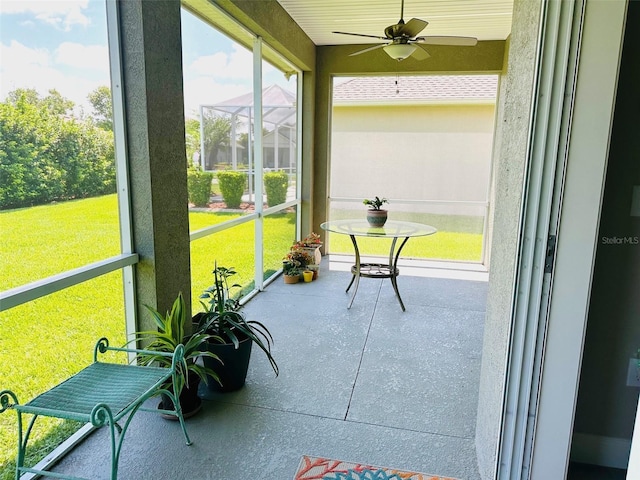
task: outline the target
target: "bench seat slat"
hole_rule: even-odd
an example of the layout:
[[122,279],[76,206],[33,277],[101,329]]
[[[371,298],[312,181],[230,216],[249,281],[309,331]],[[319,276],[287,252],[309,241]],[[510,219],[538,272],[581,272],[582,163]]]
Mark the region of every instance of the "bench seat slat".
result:
[[104,363],[97,362],[90,365],[65,381],[48,391],[43,393],[24,405],[15,405],[17,409],[27,413],[43,414],[60,418],[88,421],[92,410],[96,405],[102,403],[108,405],[115,418],[148,392],[157,384],[169,378],[172,370],[165,368]]

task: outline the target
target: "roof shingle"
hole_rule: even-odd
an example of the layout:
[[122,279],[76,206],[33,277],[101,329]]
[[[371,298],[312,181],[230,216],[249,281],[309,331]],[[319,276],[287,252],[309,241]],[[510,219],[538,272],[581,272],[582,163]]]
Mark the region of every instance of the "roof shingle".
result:
[[334,103],[340,104],[365,103],[403,103],[407,101],[424,102],[441,102],[449,100],[457,102],[464,101],[495,101],[498,77],[494,75],[423,75],[419,76],[407,76],[361,77],[353,78],[342,83],[335,82],[333,93]]

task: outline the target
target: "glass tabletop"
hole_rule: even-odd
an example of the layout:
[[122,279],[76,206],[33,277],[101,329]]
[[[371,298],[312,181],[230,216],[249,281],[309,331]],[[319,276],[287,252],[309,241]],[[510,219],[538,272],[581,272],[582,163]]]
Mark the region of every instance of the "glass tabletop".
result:
[[383,227],[373,227],[368,223],[366,219],[348,219],[342,220],[329,221],[321,224],[321,229],[335,233],[358,236],[395,238],[404,237],[414,237],[430,235],[436,233],[437,229],[429,225],[404,221],[398,221],[388,220]]

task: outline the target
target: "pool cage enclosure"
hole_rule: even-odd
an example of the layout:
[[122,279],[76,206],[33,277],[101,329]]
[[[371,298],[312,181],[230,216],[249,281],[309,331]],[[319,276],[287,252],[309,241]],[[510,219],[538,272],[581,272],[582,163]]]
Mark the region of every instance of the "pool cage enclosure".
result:
[[[253,92],[212,105],[200,105],[200,119],[201,139],[200,154],[197,161],[202,170],[212,172],[225,169],[246,172],[248,176],[249,201],[253,201],[255,170],[255,157],[254,146],[255,134]],[[296,171],[296,132],[297,128],[296,95],[275,84],[262,89],[262,162],[264,170],[285,170],[291,180],[295,179]]]

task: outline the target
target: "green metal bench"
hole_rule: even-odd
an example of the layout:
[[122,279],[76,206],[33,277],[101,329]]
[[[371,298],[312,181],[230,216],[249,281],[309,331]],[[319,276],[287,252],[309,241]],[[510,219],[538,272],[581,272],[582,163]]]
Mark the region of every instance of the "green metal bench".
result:
[[[78,480],[83,480],[72,477],[24,466],[25,453],[30,434],[38,415],[73,420],[92,424],[96,428],[106,426],[110,428],[111,460],[111,479],[116,480],[120,453],[126,432],[137,410],[159,412],[176,416],[179,420],[187,445],[192,444],[187,432],[179,402],[173,392],[165,387],[169,383],[176,385],[178,366],[184,357],[184,347],[180,344],[173,354],[167,352],[165,356],[172,357],[172,368],[166,368],[108,363],[98,361],[98,353],[103,354],[108,351],[135,353],[159,353],[134,349],[110,347],[107,338],[101,338],[94,347],[94,362],[87,367],[68,379],[23,405],[19,404],[17,397],[11,390],[0,391],[0,414],[10,409],[17,411],[18,421],[18,449],[16,467],[16,480],[24,473],[44,474],[48,477]],[[143,402],[162,393],[167,394],[176,406],[175,410],[161,410],[142,408]],[[23,435],[22,414],[34,414],[27,428]],[[127,415],[122,426],[117,423]],[[116,438],[116,430],[120,435]]]

